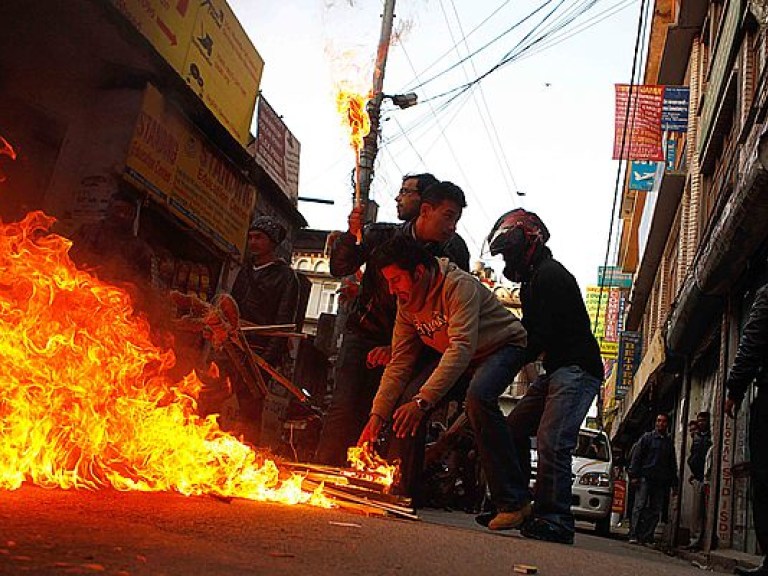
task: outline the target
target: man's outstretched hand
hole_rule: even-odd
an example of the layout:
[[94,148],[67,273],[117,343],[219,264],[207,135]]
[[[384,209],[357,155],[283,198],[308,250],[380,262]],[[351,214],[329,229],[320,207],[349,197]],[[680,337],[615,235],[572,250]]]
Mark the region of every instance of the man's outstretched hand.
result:
[[367,443],[369,446],[373,446],[378,439],[384,422],[382,418],[375,414],[371,414],[367,423],[358,439],[357,446],[362,446]]
[[408,436],[415,436],[421,421],[424,416],[424,412],[418,407],[414,400],[402,405],[395,410],[393,417],[393,430],[397,438],[404,438]]

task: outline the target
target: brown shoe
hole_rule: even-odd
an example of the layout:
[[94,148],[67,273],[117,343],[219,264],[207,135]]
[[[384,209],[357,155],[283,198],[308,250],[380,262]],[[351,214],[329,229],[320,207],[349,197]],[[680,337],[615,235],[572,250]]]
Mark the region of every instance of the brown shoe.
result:
[[519,510],[498,512],[494,518],[489,522],[488,527],[491,530],[507,530],[519,528],[532,514],[532,508],[530,503],[525,503]]

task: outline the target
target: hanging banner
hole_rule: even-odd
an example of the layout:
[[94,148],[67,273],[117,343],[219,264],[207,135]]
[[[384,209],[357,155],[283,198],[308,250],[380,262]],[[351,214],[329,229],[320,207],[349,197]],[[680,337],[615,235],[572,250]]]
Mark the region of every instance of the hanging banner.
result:
[[687,132],[689,109],[689,101],[690,89],[686,87],[665,86],[664,91],[661,125],[662,130],[677,132]]
[[661,121],[664,93],[664,86],[656,85],[640,85],[631,87],[632,95],[630,103],[630,85],[616,84],[615,89],[615,129],[613,159],[657,161],[663,161],[662,136]]
[[615,393],[617,399],[624,398],[631,387],[633,379],[641,360],[642,347],[641,342],[641,333],[633,331],[625,331],[620,333],[619,344],[616,389]]
[[657,167],[657,162],[641,161],[630,161],[630,167],[629,190],[652,191],[653,189]]

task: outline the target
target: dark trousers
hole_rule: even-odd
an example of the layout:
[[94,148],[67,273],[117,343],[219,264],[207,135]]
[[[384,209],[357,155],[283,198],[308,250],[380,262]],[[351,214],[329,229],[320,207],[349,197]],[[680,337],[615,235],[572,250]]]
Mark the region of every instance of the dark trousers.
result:
[[[766,447],[768,443],[768,390],[760,390],[750,408],[749,443],[751,464],[750,468],[753,497],[753,515],[756,537],[763,555],[768,554],[768,451]],[[764,559],[763,565],[768,565]]]
[[635,499],[630,531],[629,535],[630,539],[637,539],[640,543],[653,542],[655,530],[661,516],[663,507],[669,492],[669,486],[665,483],[658,483],[642,478],[636,489]]
[[347,330],[344,335],[334,373],[335,387],[329,409],[325,416],[316,456],[318,462],[334,466],[344,466],[347,462],[347,448],[355,445],[369,417],[370,411],[384,368],[369,369],[366,364],[367,356],[372,348],[383,345],[379,342]]

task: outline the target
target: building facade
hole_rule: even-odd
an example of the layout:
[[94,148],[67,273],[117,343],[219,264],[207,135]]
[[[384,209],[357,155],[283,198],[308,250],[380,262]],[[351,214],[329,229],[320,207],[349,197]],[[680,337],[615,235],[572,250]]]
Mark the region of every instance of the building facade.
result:
[[[766,260],[768,249],[768,141],[764,121],[768,112],[768,46],[764,3],[741,0],[718,2],[688,0],[657,1],[654,12],[644,84],[689,87],[689,103],[687,130],[666,134],[667,160],[651,192],[624,189],[622,204],[622,235],[619,264],[635,276],[625,326],[642,334],[642,357],[628,391],[610,416],[612,441],[626,453],[643,432],[650,430],[656,412],[670,413],[680,469],[680,496],[671,500],[666,540],[673,546],[685,546],[692,535],[703,529],[705,551],[716,546],[754,554],[766,554],[757,549],[751,515],[747,410],[742,410],[735,420],[723,416],[724,382],[735,353],[742,326],[756,289],[768,279]],[[703,526],[696,519],[694,494],[687,481],[690,474],[685,463],[690,447],[685,425],[700,412],[711,413],[713,445],[707,474],[709,490]]]

